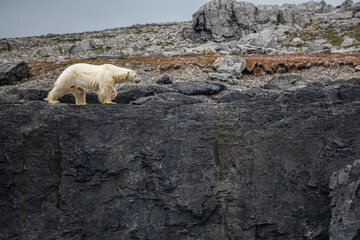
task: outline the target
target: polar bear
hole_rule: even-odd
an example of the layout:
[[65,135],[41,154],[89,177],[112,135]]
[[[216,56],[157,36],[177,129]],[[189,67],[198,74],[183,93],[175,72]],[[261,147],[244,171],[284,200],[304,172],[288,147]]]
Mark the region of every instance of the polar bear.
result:
[[56,104],[60,102],[56,100],[67,93],[72,93],[75,97],[77,105],[85,105],[86,101],[85,97],[87,91],[98,91],[98,98],[101,103],[108,104],[115,104],[112,100],[116,97],[117,93],[114,87],[115,83],[130,82],[134,82],[138,76],[136,72],[132,70],[115,66],[111,64],[97,65],[83,63],[79,63],[71,66],[64,70],[56,81],[53,89],[49,92],[48,97],[43,99],[50,104]]

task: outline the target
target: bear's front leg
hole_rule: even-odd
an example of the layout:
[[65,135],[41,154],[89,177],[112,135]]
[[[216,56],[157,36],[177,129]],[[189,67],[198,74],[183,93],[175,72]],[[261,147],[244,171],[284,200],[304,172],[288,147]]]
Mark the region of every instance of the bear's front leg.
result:
[[114,100],[115,99],[117,95],[117,90],[116,92],[115,88],[113,88],[111,94],[111,100]]
[[104,86],[106,87],[102,87],[98,92],[98,97],[100,102],[104,104],[115,104],[117,103],[110,101],[112,100],[112,96],[113,86]]
[[47,98],[43,99],[50,104],[57,104],[60,102],[56,100],[65,94],[70,90],[68,89],[64,89],[56,87],[54,87],[49,93]]

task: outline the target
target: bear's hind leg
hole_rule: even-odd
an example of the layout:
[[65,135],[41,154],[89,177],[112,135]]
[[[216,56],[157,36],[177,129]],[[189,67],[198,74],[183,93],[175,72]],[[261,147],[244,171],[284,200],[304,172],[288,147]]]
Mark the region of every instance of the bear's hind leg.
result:
[[113,87],[109,86],[102,88],[98,91],[98,97],[100,102],[104,104],[116,104],[116,103],[111,101],[112,99],[112,91],[114,90]]
[[60,102],[56,100],[68,92],[68,89],[60,89],[56,87],[54,87],[49,93],[47,98],[43,99],[50,104],[57,104]]

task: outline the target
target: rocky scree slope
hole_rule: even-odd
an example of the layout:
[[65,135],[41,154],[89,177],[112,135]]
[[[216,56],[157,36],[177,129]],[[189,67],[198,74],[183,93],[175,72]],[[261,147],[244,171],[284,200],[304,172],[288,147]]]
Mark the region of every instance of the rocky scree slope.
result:
[[173,86],[122,86],[115,105],[97,104],[96,95],[88,94],[88,106],[75,106],[72,96],[65,96],[59,105],[48,106],[42,100],[48,91],[36,89],[13,90],[1,95],[0,102],[0,177],[0,239],[100,239],[288,239],[359,239],[359,217],[345,209],[358,209],[360,200],[356,186],[360,177],[356,160],[360,158],[360,134],[358,125],[360,101],[360,78],[346,81],[337,81],[325,86],[318,83],[282,90],[268,86],[241,91],[226,90],[223,85],[206,82],[177,83]]
[[360,32],[360,4],[347,0],[340,6],[334,7],[323,2],[309,2],[301,4],[286,4],[282,6],[270,5],[264,5],[256,6],[250,3],[227,0],[212,0],[199,9],[193,16],[192,22],[180,22],[176,23],[135,25],[131,27],[112,29],[102,31],[59,35],[55,34],[49,34],[45,36],[5,39],[0,39],[0,62],[17,59],[26,60],[52,60],[61,61],[77,58],[99,58],[116,59],[135,56],[171,56],[214,52],[218,53],[251,54],[308,52],[322,53],[327,52],[359,52]]

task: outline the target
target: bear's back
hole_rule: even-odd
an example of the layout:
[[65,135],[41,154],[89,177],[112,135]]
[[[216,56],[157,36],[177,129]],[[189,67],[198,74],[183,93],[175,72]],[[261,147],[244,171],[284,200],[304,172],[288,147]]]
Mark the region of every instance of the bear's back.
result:
[[73,65],[72,65],[66,69],[66,71],[77,72],[82,72],[95,71],[99,71],[99,70],[101,66],[97,65],[95,65],[84,63],[78,63]]
[[118,75],[127,74],[127,73],[129,70],[125,68],[119,67],[112,64],[105,64],[100,66],[102,67],[104,71],[107,71],[115,75]]
[[62,76],[68,78],[75,78],[80,76],[83,77],[93,77],[99,75],[106,76],[104,75],[114,76],[118,76],[127,74],[127,69],[119,67],[116,66],[111,64],[95,65],[84,63],[78,63],[73,65],[72,65],[63,71]]

